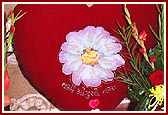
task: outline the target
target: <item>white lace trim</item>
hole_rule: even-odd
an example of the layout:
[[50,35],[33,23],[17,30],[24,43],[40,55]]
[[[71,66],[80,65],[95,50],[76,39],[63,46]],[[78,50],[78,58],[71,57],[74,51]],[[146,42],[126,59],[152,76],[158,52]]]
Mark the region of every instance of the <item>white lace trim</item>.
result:
[[18,99],[16,99],[12,98],[11,100],[10,109],[12,111],[58,111],[60,110],[56,108],[51,104],[50,103],[50,102],[41,95],[39,93],[35,93],[33,94],[29,94],[25,95],[22,97]]

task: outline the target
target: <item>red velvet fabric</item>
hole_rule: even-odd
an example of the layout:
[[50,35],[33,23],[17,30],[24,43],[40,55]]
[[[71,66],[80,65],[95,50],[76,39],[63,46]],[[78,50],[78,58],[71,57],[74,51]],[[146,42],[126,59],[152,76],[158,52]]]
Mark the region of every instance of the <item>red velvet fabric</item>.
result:
[[[67,76],[62,73],[62,65],[58,59],[58,55],[60,51],[61,44],[66,41],[65,38],[66,34],[72,31],[76,31],[82,29],[88,25],[93,26],[102,26],[114,36],[117,36],[118,40],[120,37],[112,30],[117,28],[116,20],[122,25],[127,25],[124,18],[123,5],[119,4],[118,5],[114,4],[94,5],[90,8],[83,4],[82,5],[50,4],[51,5],[43,4],[39,5],[29,4],[19,5],[15,8],[15,14],[21,10],[24,12],[28,12],[22,18],[17,21],[15,26],[16,30],[14,39],[17,59],[24,75],[30,81],[33,86],[56,106],[62,110],[72,110],[76,111],[81,110],[89,110],[93,109],[89,105],[89,101],[92,99],[99,99],[100,103],[97,107],[101,110],[114,110],[116,107],[126,95],[127,85],[116,81],[106,83],[102,83],[97,89],[98,89],[99,96],[94,96],[97,94],[90,95],[90,99],[87,99],[87,92],[96,90],[93,88],[87,88],[82,84],[79,86],[75,86],[74,91],[66,89],[65,84],[72,86],[73,84],[71,81],[71,76]],[[157,25],[157,11],[154,5],[145,5],[136,4],[127,6],[131,14],[132,20],[136,22],[139,31],[145,30],[148,35],[145,43],[148,48],[153,47],[156,42],[153,36],[149,30],[147,25],[151,24],[156,31]],[[114,90],[110,89],[111,86]],[[103,91],[107,89],[107,92]],[[81,91],[79,95],[79,90]]]

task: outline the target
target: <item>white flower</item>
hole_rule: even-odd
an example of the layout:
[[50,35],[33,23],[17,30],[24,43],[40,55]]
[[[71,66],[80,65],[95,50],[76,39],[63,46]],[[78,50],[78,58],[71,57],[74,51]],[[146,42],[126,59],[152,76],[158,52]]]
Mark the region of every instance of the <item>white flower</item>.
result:
[[108,81],[112,81],[114,77],[114,73],[111,71],[116,71],[117,67],[121,66],[125,64],[125,60],[118,54],[122,48],[121,44],[119,43],[118,43],[117,39],[112,36],[111,37],[109,32],[105,31],[103,27],[99,27],[89,26],[85,28],[84,29],[77,32],[70,32],[66,37],[66,42],[62,44],[61,48],[62,50],[59,55],[59,62],[64,63],[63,66],[62,70],[64,74],[68,75],[72,74],[72,81],[75,85],[79,85],[83,82],[86,86],[96,87],[100,85],[102,80],[106,82]]

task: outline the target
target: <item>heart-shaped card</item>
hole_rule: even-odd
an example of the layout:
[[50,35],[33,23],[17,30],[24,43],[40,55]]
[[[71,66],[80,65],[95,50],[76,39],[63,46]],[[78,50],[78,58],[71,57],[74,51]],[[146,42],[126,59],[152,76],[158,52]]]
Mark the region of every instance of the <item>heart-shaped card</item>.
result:
[[[124,50],[122,50],[122,45],[117,42],[121,38],[112,30],[117,29],[117,20],[122,25],[126,25],[124,18],[123,5],[119,4],[96,4],[89,8],[84,4],[18,4],[15,10],[15,14],[21,10],[27,13],[15,24],[16,30],[14,38],[17,59],[24,75],[36,89],[57,107],[61,110],[80,111],[91,110],[97,108],[104,111],[107,110],[114,110],[116,107],[126,95],[127,85],[114,80],[116,70],[126,65],[126,61],[122,54]],[[155,28],[157,27],[156,10],[154,5],[138,5],[128,5],[132,18],[137,24],[138,30],[146,30],[148,34],[147,45],[148,48],[153,46],[156,42],[151,42],[154,38],[148,29],[148,24],[150,24]]]

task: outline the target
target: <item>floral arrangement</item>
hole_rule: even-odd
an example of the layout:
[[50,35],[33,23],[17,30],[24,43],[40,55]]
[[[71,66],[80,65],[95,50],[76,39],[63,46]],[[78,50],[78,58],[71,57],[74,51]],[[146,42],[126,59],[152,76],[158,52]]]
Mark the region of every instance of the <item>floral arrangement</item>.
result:
[[[12,9],[7,17],[7,20],[5,20],[6,22],[4,33],[5,33],[4,36],[4,92],[6,93],[9,87],[10,81],[10,80],[7,68],[8,66],[7,57],[13,53],[13,51],[11,51],[13,43],[13,38],[15,30],[15,25],[14,27],[15,22],[21,18],[25,13],[21,14],[21,10],[15,17],[13,10],[12,12]],[[10,103],[10,98],[6,96],[4,96],[4,107],[8,106]]]
[[[149,24],[149,28],[155,37],[157,41],[157,43],[154,47],[149,49],[149,51],[148,52],[144,44],[147,38],[147,35],[145,31],[139,32],[137,27],[135,23],[131,20],[131,16],[128,9],[126,5],[124,5],[125,18],[128,24],[127,26],[123,27],[118,23],[119,28],[116,32],[120,35],[122,39],[121,44],[126,48],[127,52],[124,56],[128,60],[131,67],[131,69],[126,68],[122,68],[124,72],[118,71],[117,70],[118,76],[116,79],[129,85],[127,93],[131,101],[135,103],[135,107],[134,110],[139,111],[147,111],[164,110],[164,58],[164,9],[163,11],[164,7],[163,5],[156,5],[156,7],[158,11],[158,27],[159,25],[158,34],[154,30]],[[135,42],[136,43],[130,42],[132,38]]]

